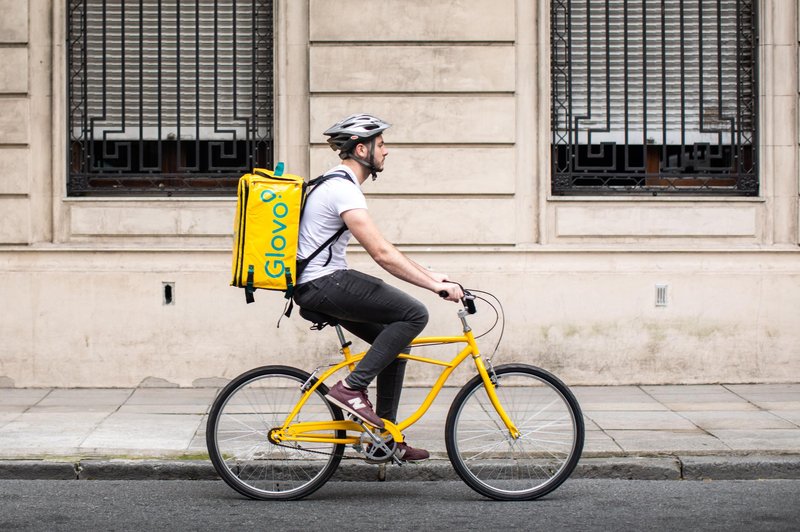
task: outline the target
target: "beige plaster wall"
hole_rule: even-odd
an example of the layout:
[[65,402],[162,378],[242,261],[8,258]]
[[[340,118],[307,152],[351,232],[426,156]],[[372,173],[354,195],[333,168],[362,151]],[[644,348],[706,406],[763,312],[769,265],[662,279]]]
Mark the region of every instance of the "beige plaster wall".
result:
[[[538,253],[486,249],[465,262],[461,253],[445,250],[411,254],[422,263],[451,273],[469,286],[491,291],[501,299],[507,315],[506,328],[495,362],[528,362],[556,372],[570,383],[595,384],[796,381],[800,346],[796,304],[800,297],[800,269],[792,252],[722,252],[710,253],[549,251]],[[284,305],[278,294],[258,292],[254,304],[246,306],[242,290],[229,287],[228,253],[209,251],[96,251],[90,249],[0,254],[0,288],[8,311],[0,323],[0,379],[18,386],[134,386],[152,378],[187,387],[230,377],[261,364],[289,364],[309,369],[338,359],[336,338],[331,329],[313,333],[297,314],[275,327]],[[455,315],[456,306],[426,292],[411,290],[432,313],[426,334],[457,334],[460,325]],[[479,334],[494,322],[494,313],[479,300],[479,312],[470,322]],[[438,373],[432,368],[415,367],[409,371],[409,382],[428,382]],[[352,255],[353,265],[380,276],[363,252]],[[655,306],[655,285],[668,285],[667,307]],[[497,329],[479,342],[486,355],[491,353],[499,336]],[[174,282],[174,305],[164,305],[163,282]],[[452,346],[422,352],[445,359],[456,354]],[[462,372],[453,383],[464,382]]]

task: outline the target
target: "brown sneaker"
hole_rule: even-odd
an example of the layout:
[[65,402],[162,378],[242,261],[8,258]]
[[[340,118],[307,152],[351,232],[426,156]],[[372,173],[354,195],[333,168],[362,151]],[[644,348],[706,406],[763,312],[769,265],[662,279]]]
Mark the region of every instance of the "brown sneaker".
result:
[[427,459],[431,456],[428,451],[423,449],[418,449],[411,447],[404,442],[402,442],[397,444],[395,454],[400,460],[410,462],[422,461]]
[[380,429],[385,427],[383,420],[375,414],[373,407],[367,396],[366,390],[352,390],[344,386],[343,382],[339,381],[331,388],[325,397],[328,401],[349,413]]

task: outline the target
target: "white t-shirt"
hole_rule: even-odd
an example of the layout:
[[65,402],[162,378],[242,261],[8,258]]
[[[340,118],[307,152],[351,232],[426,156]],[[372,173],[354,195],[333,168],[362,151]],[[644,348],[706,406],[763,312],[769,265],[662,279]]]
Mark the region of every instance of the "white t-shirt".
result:
[[[308,197],[300,225],[298,241],[298,260],[309,256],[339,230],[344,224],[341,214],[349,210],[367,208],[366,200],[353,172],[346,165],[339,165],[325,174],[344,171],[351,179],[338,177],[329,179],[316,187]],[[339,270],[347,269],[346,254],[347,245],[352,236],[348,229],[337,239],[333,245],[319,253],[306,267],[298,281],[301,284],[319,278]],[[330,263],[325,266],[330,253]]]

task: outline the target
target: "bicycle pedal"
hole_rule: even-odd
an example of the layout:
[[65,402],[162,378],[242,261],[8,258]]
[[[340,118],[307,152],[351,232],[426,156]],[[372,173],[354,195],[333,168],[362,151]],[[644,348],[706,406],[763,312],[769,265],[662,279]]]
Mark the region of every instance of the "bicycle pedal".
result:
[[347,413],[347,419],[359,425],[362,429],[367,430],[369,430],[368,429],[365,424],[365,423],[362,419],[355,415],[350,413]]

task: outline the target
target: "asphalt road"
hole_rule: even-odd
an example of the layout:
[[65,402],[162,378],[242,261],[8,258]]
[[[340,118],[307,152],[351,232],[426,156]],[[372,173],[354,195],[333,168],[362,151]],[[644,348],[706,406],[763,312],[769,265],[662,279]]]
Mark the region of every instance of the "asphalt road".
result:
[[243,499],[219,481],[0,481],[0,530],[274,530],[586,530],[797,530],[800,522],[800,481],[658,481],[570,480],[553,493],[538,501],[501,503],[484,499],[460,482],[331,482],[306,500],[291,502],[266,502]]

